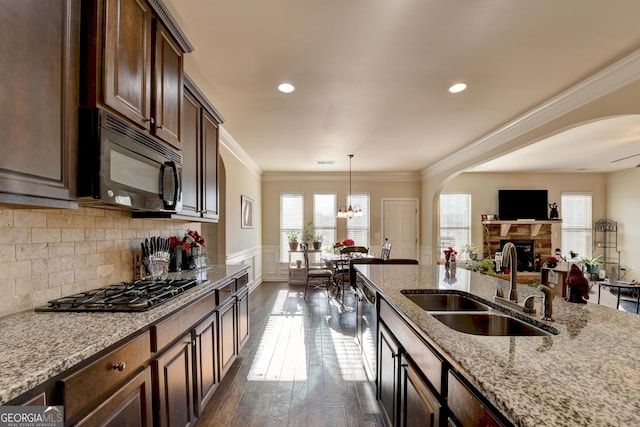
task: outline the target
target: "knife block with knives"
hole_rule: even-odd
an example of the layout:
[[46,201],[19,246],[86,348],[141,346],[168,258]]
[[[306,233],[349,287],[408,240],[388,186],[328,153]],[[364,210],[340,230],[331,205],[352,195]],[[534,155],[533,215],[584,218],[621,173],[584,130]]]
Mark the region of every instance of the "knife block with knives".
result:
[[168,271],[168,267],[171,256],[170,245],[170,239],[157,236],[153,236],[141,242],[141,263],[144,268],[144,276],[152,276],[157,278],[158,276],[166,274]]

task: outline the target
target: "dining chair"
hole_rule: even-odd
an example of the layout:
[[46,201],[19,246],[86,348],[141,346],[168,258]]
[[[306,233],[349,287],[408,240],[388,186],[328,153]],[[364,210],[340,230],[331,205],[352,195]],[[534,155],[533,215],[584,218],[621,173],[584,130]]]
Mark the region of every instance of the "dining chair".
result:
[[391,247],[391,243],[387,241],[387,242],[384,243],[381,248],[381,254],[380,258],[385,259],[383,260],[388,260],[390,256]]
[[341,258],[336,261],[336,270],[334,274],[334,284],[329,295],[337,299],[340,295],[343,306],[344,304],[344,294],[350,283],[351,262],[358,259],[367,259],[368,252],[368,248],[363,246],[347,246],[340,249]]
[[309,261],[308,250],[307,246],[303,246],[303,250],[305,267],[305,288],[304,299],[306,299],[307,290],[309,286],[311,281],[316,281],[315,287],[315,288],[319,288],[317,281],[320,280],[323,285],[328,288],[328,285],[332,282],[334,273],[332,270],[324,268],[319,268],[311,267]]

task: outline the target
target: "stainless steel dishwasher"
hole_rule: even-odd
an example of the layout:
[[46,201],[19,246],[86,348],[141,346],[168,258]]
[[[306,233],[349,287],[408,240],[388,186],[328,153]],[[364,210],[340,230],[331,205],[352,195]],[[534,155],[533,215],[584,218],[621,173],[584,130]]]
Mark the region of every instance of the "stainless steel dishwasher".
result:
[[367,375],[370,381],[375,382],[377,375],[377,360],[376,356],[377,336],[376,293],[359,275],[356,280],[357,310],[357,328],[356,339],[360,347],[362,360]]

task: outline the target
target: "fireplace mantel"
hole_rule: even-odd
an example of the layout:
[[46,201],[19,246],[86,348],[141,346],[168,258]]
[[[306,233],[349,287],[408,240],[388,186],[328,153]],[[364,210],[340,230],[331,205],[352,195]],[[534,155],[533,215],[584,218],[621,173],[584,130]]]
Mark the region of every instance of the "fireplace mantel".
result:
[[483,225],[500,225],[500,237],[507,237],[509,234],[512,225],[530,225],[530,237],[537,237],[541,229],[543,224],[553,224],[562,223],[562,219],[555,219],[553,220],[518,220],[512,221],[492,220],[482,221]]

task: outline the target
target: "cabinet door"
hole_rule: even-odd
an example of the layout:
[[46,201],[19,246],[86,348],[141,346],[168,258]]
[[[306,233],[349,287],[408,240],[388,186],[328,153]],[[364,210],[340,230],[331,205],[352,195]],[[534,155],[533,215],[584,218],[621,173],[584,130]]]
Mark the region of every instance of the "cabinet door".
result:
[[447,401],[450,411],[461,427],[471,427],[480,425],[490,427],[494,426],[497,427],[503,425],[493,413],[493,411],[480,401],[462,381],[455,375],[451,372],[448,373],[448,394]]
[[111,395],[85,417],[76,424],[79,426],[101,426],[118,427],[122,426],[141,427],[153,427],[152,400],[151,389],[152,391],[151,368],[148,367],[135,376],[126,384]]
[[148,130],[151,128],[151,47],[152,13],[144,0],[105,0],[105,5],[106,12],[104,30],[104,82],[103,95],[105,104],[109,106],[134,122]]
[[193,425],[195,418],[194,413],[193,394],[192,359],[192,349],[191,334],[188,334],[153,361],[155,383],[154,384],[154,392],[157,397],[157,406],[158,426],[163,427],[181,427]]
[[219,324],[220,354],[220,379],[222,379],[231,366],[237,354],[237,343],[236,306],[235,301],[231,301],[223,307],[219,309]]
[[400,416],[401,420],[400,425],[409,427],[418,425],[426,427],[435,427],[440,425],[440,413],[441,405],[429,388],[426,381],[418,373],[416,368],[411,361],[403,355],[401,363],[401,405]]
[[397,417],[399,374],[399,345],[387,329],[384,324],[379,323],[378,346],[378,385],[377,396],[383,417],[384,417],[387,425],[398,425]]
[[219,216],[218,191],[218,122],[206,110],[203,111],[202,134],[203,160],[203,203],[202,216],[206,218],[217,220]]
[[79,0],[53,0],[44,2],[36,0],[2,1],[0,16],[0,39],[3,47],[0,51],[0,98],[3,105],[0,121],[3,148],[0,161],[0,203],[12,203],[29,205],[71,208],[76,207],[76,172],[79,44],[80,9]]
[[189,215],[199,217],[201,184],[200,176],[201,172],[200,161],[201,153],[200,146],[201,106],[197,99],[186,89],[183,97],[182,120],[182,151],[183,157],[182,180],[182,210],[179,214]]
[[238,296],[237,306],[238,322],[238,350],[240,349],[249,337],[250,332],[249,305],[249,296],[248,289]]
[[155,43],[155,64],[154,69],[155,81],[153,103],[154,131],[157,136],[179,149],[181,148],[180,138],[181,108],[183,89],[183,56],[181,48],[174,42],[171,34],[156,20]]
[[217,335],[217,313],[214,313],[196,327],[195,332],[195,362],[196,360],[195,371],[196,399],[198,404],[196,408],[196,414],[199,416],[215,390],[218,382],[217,373],[217,346],[218,342]]

